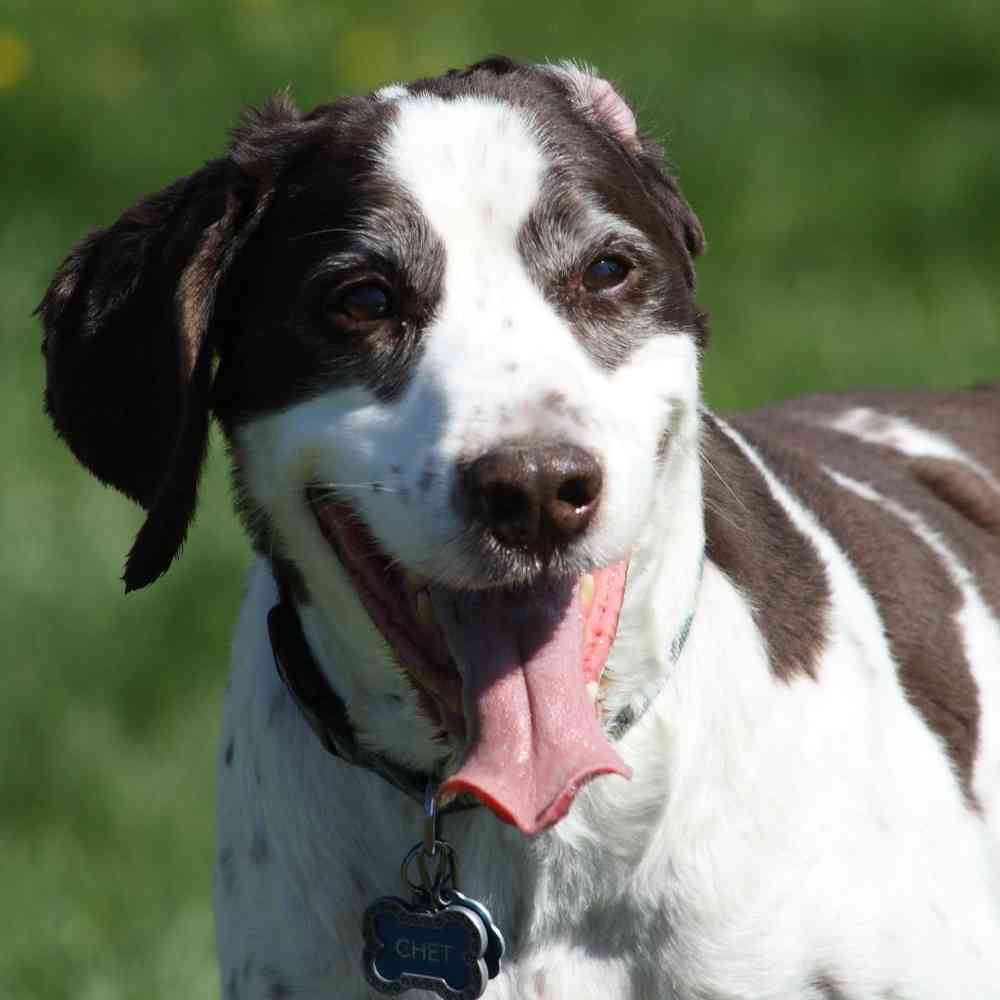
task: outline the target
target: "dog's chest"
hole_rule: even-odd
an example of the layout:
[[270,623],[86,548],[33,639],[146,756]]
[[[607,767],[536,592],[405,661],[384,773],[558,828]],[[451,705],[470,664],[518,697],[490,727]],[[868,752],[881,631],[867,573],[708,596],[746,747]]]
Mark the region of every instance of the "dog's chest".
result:
[[[419,825],[403,831],[380,824],[349,791],[340,806],[355,811],[356,824],[306,817],[265,835],[259,818],[233,833],[244,860],[237,873],[223,869],[218,888],[218,928],[224,997],[341,997],[351,1000],[374,997],[362,977],[363,917],[367,905],[386,894],[410,898],[399,877],[400,845],[418,840]],[[590,850],[539,863],[504,845],[506,830],[498,837],[473,832],[454,837],[461,865],[460,886],[489,906],[508,944],[500,976],[490,982],[485,995],[492,1000],[603,1000],[608,997],[658,998],[664,1000],[696,995],[678,986],[685,971],[671,952],[676,935],[670,930],[666,900],[637,902],[634,891],[612,862],[595,865]],[[295,842],[294,829],[314,831],[329,822],[329,842]],[[413,998],[432,997],[431,993],[411,991]],[[224,819],[220,833],[225,837],[228,825]]]
[[[266,661],[256,676],[261,691],[246,700],[238,672],[229,691],[220,762],[220,809],[216,888],[217,927],[223,1000],[293,996],[355,1000],[373,997],[362,976],[363,914],[371,902],[385,895],[409,896],[400,879],[400,861],[421,836],[420,814],[379,778],[339,764],[323,752],[270,677]],[[740,924],[742,911],[760,901],[751,891],[720,920],[712,877],[719,870],[706,859],[726,846],[722,840],[701,839],[689,855],[649,847],[651,830],[637,817],[636,801],[622,800],[622,812],[609,816],[598,783],[582,792],[575,810],[554,834],[527,843],[485,810],[445,818],[442,833],[456,847],[460,888],[489,907],[509,945],[500,976],[488,984],[487,1000],[606,1000],[609,996],[645,1000],[696,1000],[708,982],[733,985],[745,979],[746,966],[765,961],[776,942],[766,934],[732,947],[725,923]],[[778,975],[787,984],[800,970]],[[718,997],[740,995],[721,989]],[[413,998],[433,996],[414,990]]]
[[[261,629],[238,632],[233,676],[226,700],[219,764],[219,814],[216,891],[222,994],[226,998],[301,996],[359,998],[370,996],[361,973],[363,913],[381,895],[408,895],[400,879],[400,861],[421,836],[420,809],[370,773],[342,765],[323,752],[277,680]],[[501,976],[490,983],[487,996],[496,1000],[534,998],[677,997],[656,970],[676,965],[666,953],[677,937],[668,925],[671,907],[664,896],[638,901],[633,878],[616,856],[636,833],[614,826],[597,840],[587,820],[565,824],[577,843],[552,840],[547,848],[530,843],[482,809],[444,818],[442,834],[456,846],[460,888],[489,906],[509,945]],[[247,604],[254,605],[255,586],[266,605],[268,592],[258,579]]]

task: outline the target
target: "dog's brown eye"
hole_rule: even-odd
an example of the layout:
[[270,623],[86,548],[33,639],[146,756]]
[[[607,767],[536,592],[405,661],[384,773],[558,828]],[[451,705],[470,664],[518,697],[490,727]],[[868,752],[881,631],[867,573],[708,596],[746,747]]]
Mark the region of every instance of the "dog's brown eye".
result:
[[363,324],[379,322],[391,316],[393,311],[393,303],[391,294],[382,284],[374,281],[355,285],[333,297],[328,306],[328,311],[335,316],[340,316],[354,323]]
[[591,291],[600,291],[613,288],[623,283],[631,270],[631,265],[622,258],[608,255],[597,259],[584,272],[582,280],[584,286]]

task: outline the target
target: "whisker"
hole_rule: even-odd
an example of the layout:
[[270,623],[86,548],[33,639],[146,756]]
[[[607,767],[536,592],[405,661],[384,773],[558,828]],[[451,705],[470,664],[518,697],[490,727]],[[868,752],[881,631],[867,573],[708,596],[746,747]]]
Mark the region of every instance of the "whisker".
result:
[[332,227],[330,228],[320,229],[289,238],[289,242],[293,242],[308,238],[326,235],[353,235],[354,231],[350,229],[338,227]]
[[367,490],[376,492],[397,494],[402,492],[399,488],[393,487],[382,481],[370,481],[366,482],[350,483],[335,482],[319,484],[313,488],[321,501],[335,498],[337,492],[343,490]]
[[703,462],[716,477],[724,488],[728,491],[735,501],[746,511],[746,505],[724,478],[714,464],[710,459],[703,448],[699,448],[699,455]]
[[746,533],[747,529],[745,524],[737,521],[719,504],[711,501],[706,497],[704,501],[706,511],[710,512],[737,532]]

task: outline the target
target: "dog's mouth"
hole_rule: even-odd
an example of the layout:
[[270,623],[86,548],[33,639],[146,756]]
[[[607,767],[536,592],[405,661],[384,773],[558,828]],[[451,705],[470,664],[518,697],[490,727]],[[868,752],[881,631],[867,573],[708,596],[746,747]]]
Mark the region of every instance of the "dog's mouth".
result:
[[452,589],[406,571],[383,552],[352,506],[311,488],[307,499],[324,537],[347,572],[359,598],[416,691],[422,708],[438,731],[438,738],[464,749],[458,769],[443,781],[437,795],[442,803],[466,791],[528,835],[540,832],[563,818],[582,784],[603,773],[632,774],[609,742],[601,722],[601,682],[616,630],[624,594],[627,560],[574,579],[543,577],[528,585],[473,591]]

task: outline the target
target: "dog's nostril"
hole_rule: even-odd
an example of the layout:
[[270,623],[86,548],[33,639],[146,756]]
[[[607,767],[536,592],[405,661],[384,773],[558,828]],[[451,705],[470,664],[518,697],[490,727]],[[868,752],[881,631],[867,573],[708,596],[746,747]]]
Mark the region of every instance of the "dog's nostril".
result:
[[586,507],[595,501],[600,489],[600,478],[592,475],[572,477],[560,485],[557,494],[557,500],[576,509]]
[[532,500],[525,491],[516,486],[504,483],[492,483],[485,487],[481,509],[487,521],[493,524],[501,524],[512,525],[527,521],[532,515]]

